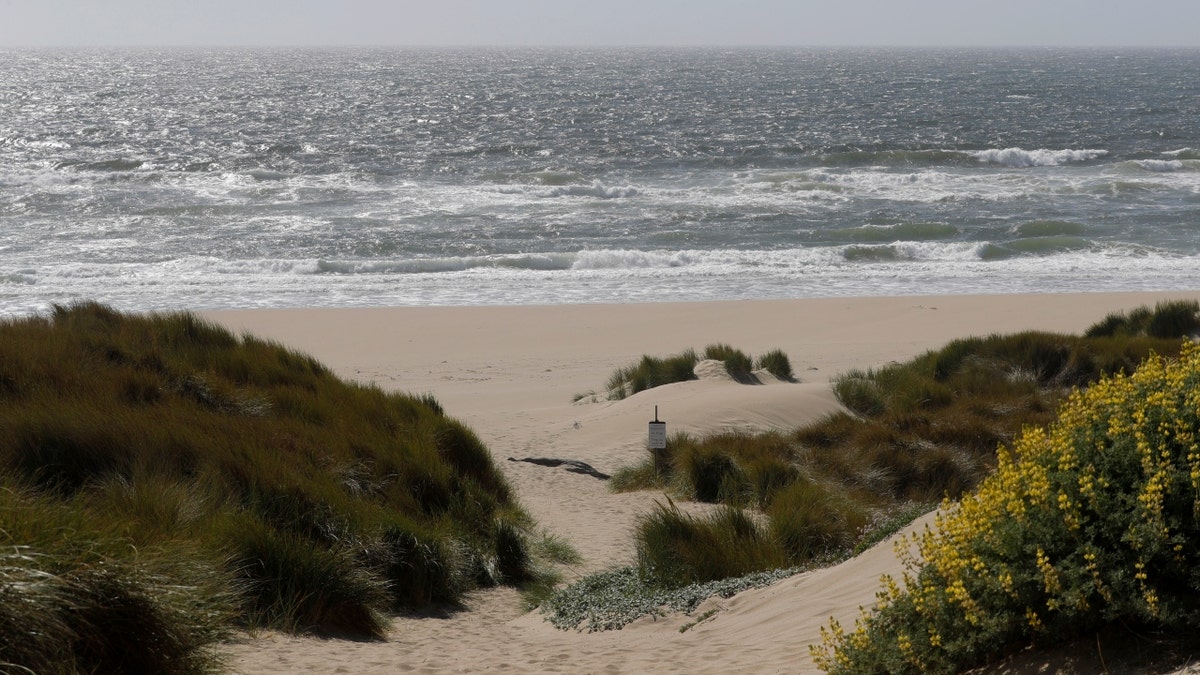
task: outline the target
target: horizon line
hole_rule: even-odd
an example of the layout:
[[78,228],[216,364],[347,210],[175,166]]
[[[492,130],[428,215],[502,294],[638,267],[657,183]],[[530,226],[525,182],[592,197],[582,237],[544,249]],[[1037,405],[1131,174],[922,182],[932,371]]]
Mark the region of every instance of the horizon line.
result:
[[977,50],[1055,49],[1072,50],[1200,50],[1200,45],[1176,44],[1063,44],[1039,43],[1021,44],[1006,43],[980,44],[947,43],[943,44],[846,44],[724,43],[601,43],[579,44],[553,43],[358,43],[270,43],[262,44],[240,43],[82,43],[78,44],[50,43],[0,44],[0,49],[173,49],[187,50],[206,49],[425,49],[494,50],[498,49],[601,50],[630,49],[726,49],[737,50],[836,49],[902,49],[923,50],[946,49]]

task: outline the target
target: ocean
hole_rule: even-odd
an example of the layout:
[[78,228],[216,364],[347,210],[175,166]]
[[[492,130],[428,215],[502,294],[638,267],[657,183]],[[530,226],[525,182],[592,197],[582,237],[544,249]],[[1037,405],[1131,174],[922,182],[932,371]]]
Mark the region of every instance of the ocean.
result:
[[127,310],[345,306],[555,304],[896,295],[1200,289],[1200,50],[734,49],[560,49],[130,50],[0,50],[0,315],[21,315],[78,300],[96,300]]

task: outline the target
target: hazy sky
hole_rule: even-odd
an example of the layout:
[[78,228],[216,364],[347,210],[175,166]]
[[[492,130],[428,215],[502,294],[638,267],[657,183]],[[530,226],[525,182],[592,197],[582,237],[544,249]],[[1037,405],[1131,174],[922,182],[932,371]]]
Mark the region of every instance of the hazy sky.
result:
[[597,0],[219,0],[0,0],[0,46],[81,45],[93,46],[148,45],[750,45],[1089,46],[1095,45],[1200,46],[1200,0]]

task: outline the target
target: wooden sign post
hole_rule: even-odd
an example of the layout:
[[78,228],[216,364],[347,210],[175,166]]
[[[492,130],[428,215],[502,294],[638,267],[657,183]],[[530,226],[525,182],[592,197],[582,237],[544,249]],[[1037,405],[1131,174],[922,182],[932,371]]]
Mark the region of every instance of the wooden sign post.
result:
[[649,423],[648,447],[652,455],[653,463],[656,473],[662,475],[666,473],[668,460],[666,453],[667,442],[666,423],[658,419],[658,407],[655,405],[655,419]]

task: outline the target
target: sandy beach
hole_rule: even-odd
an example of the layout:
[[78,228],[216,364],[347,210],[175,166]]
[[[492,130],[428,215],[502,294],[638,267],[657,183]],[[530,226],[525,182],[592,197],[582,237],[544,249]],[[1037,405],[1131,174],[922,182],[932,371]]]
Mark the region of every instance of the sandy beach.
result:
[[[1055,295],[939,296],[663,304],[220,311],[204,316],[237,331],[254,333],[315,356],[342,377],[391,389],[433,394],[449,413],[478,432],[539,526],[571,542],[585,562],[565,572],[568,579],[632,561],[631,528],[637,516],[651,508],[661,493],[614,494],[594,477],[507,459],[552,456],[586,462],[606,474],[641,460],[645,452],[647,422],[657,413],[671,432],[707,433],[727,429],[791,428],[840,409],[827,382],[841,372],[904,360],[958,337],[1030,330],[1080,332],[1109,313],[1169,299],[1200,299],[1200,292]],[[873,601],[881,574],[900,572],[890,543],[886,542],[855,559],[724,600],[712,600],[699,611],[718,611],[682,634],[679,629],[695,618],[681,615],[642,620],[620,631],[593,634],[558,631],[534,613],[522,615],[516,591],[503,589],[475,592],[462,611],[396,619],[388,642],[370,643],[304,638],[268,633],[248,637],[222,649],[234,673],[546,672],[813,672],[808,649],[832,616],[848,624]],[[723,341],[754,355],[777,348],[787,352],[800,382],[743,385],[719,376],[657,388],[618,402],[590,402],[613,370],[647,354],[666,355]]]

